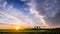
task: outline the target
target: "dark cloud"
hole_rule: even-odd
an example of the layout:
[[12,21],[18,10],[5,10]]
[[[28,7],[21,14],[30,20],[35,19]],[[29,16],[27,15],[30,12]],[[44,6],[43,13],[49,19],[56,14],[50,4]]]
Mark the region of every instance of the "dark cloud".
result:
[[55,13],[55,17],[48,19],[48,23],[49,21],[51,25],[55,26],[59,26],[60,24],[60,9],[59,11],[56,15]]
[[34,4],[35,2],[35,8],[39,13],[41,15],[45,15],[47,19],[46,22],[47,23],[51,26],[56,26],[60,25],[60,0],[35,0]]
[[[37,0],[35,1],[36,5],[35,9],[38,9],[36,10],[40,13],[38,14],[45,15],[47,17],[53,17],[53,16],[57,11],[59,9],[59,5],[57,0],[55,4],[54,0]],[[38,1],[39,1],[39,2],[38,3]]]

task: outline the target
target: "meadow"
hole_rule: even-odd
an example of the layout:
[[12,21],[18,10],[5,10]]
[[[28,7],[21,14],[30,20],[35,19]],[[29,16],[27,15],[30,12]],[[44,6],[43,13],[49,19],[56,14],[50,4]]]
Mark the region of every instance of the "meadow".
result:
[[7,29],[3,30],[1,28],[0,33],[1,34],[60,34],[60,30],[17,30],[19,31],[15,30],[5,30]]

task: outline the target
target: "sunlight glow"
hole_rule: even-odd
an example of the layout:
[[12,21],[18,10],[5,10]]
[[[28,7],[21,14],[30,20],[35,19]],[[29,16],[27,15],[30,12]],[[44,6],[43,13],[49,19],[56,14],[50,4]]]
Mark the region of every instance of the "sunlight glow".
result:
[[18,26],[16,26],[16,30],[19,30],[21,28]]

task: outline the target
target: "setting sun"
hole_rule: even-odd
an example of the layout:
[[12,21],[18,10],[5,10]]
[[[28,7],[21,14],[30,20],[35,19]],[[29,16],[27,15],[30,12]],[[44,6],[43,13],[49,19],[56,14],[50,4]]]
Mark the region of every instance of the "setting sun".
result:
[[19,30],[21,28],[18,26],[16,26],[16,30]]
[[26,29],[22,26],[15,26],[15,29],[18,30],[23,30]]

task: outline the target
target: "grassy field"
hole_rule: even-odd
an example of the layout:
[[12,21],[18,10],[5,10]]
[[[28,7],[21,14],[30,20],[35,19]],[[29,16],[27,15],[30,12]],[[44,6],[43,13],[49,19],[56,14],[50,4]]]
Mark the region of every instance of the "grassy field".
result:
[[0,30],[0,34],[60,34],[60,30],[17,30],[19,31],[15,30]]

